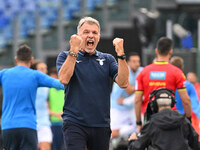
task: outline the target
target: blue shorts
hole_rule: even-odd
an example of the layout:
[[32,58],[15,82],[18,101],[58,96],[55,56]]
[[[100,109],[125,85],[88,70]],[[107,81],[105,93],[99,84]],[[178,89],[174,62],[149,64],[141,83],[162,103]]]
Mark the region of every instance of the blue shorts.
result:
[[7,129],[2,131],[3,144],[5,149],[8,150],[38,150],[38,145],[37,134],[36,130],[31,129],[27,128],[16,128],[12,129]]
[[109,150],[109,145],[110,141],[111,131],[110,127],[88,127],[80,125],[76,123],[70,122],[72,121],[65,120],[63,123],[63,129],[65,146],[67,150],[85,150],[86,146],[87,148],[87,150]]

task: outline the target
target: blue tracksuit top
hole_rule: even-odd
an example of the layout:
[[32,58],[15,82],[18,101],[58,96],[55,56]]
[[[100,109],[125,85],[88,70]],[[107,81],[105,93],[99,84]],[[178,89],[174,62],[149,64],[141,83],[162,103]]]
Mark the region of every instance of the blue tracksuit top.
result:
[[[197,95],[194,87],[193,84],[186,80],[185,85],[186,85],[186,89],[190,98],[191,102],[192,111],[195,113],[199,120],[200,118],[200,105],[198,100],[198,96]],[[176,91],[176,95],[175,93],[177,104],[176,102],[176,106],[177,110],[181,113],[184,113],[184,111],[181,99],[179,95],[177,89]]]

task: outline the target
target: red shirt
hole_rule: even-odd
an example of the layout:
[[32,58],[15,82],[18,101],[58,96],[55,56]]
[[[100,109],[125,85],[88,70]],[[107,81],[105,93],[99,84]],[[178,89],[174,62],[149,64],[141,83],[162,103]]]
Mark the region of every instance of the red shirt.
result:
[[177,89],[185,89],[185,84],[184,86],[185,78],[185,77],[183,73],[179,68],[174,66],[175,65],[170,64],[167,62],[156,62],[154,63],[149,65],[145,67],[144,68],[139,74],[136,79],[136,92],[143,92],[144,94],[144,100],[142,104],[142,110],[141,110],[143,114],[145,113],[147,105],[149,101],[149,94],[154,90],[160,88],[168,88],[174,91]]

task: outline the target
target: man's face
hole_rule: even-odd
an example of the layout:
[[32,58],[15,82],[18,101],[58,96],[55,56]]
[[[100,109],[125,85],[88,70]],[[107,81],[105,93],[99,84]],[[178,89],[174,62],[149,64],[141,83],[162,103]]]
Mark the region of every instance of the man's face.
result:
[[39,63],[37,66],[37,70],[38,70],[46,74],[47,72],[47,65],[43,63]]
[[135,72],[137,71],[140,66],[140,57],[138,56],[130,56],[129,61],[128,59],[128,64],[132,71]]
[[82,49],[87,51],[88,52],[93,52],[95,50],[100,38],[99,27],[95,24],[91,24],[93,25],[86,23],[84,23],[79,30],[79,31],[78,35],[81,36],[81,37],[83,41],[82,45]]
[[198,81],[196,75],[195,74],[190,72],[190,73],[187,74],[187,80],[194,84]]
[[55,73],[51,73],[50,76],[56,79],[58,79],[58,75]]

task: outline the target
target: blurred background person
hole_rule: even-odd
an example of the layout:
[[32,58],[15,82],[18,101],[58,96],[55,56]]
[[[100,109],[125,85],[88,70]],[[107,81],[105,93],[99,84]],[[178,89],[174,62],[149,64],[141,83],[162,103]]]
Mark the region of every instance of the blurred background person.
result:
[[[40,87],[37,89],[36,102],[36,108],[37,126],[37,131],[39,147],[40,150],[51,150],[52,134],[50,126],[51,124],[49,118],[48,108],[47,99],[48,101],[49,88],[45,87]],[[41,71],[42,73],[47,74],[47,66],[44,62],[37,60],[32,64],[31,68],[37,70]]]
[[37,90],[38,87],[54,87],[60,89],[64,89],[64,87],[58,80],[54,79],[47,75],[39,71],[30,69],[30,67],[33,62],[34,58],[33,58],[31,49],[26,45],[21,45],[17,51],[17,55],[16,55],[15,59],[17,66],[7,69],[3,69],[0,73],[0,84],[3,90],[3,104],[1,124],[2,133],[4,148],[7,150],[18,150],[16,149],[25,150],[34,150],[38,149],[38,142],[36,128],[37,130],[36,124],[37,126],[36,119],[36,109],[35,102]]
[[191,125],[189,121],[185,116],[186,115],[181,114],[177,111],[175,111],[171,109],[175,104],[176,103],[175,98],[175,94],[172,90],[164,88],[160,88],[160,89],[155,90],[150,93],[150,102],[151,108],[154,113],[150,118],[151,119],[147,122],[146,122],[141,131],[140,135],[136,136],[136,133],[133,133],[129,139],[130,140],[131,140],[129,144],[129,150],[146,150],[146,148],[149,150],[191,150],[191,148],[194,150],[199,150],[198,135],[194,130]]
[[129,85],[126,89],[120,88],[114,81],[110,99],[111,97],[111,125],[112,135],[111,133],[112,139],[113,147],[117,147],[118,143],[119,145],[120,140],[127,140],[131,133],[136,131],[136,123],[135,114],[134,103],[135,81],[136,77],[143,68],[144,67],[140,67],[140,59],[139,54],[135,52],[132,52],[128,54],[128,58],[127,62],[129,69]]
[[197,93],[198,97],[199,102],[200,100],[200,83],[198,82],[198,78],[196,74],[197,73],[192,72],[188,72],[187,75],[187,80],[193,84]]
[[[55,88],[50,88],[49,91],[48,102],[51,125],[51,128],[53,136],[52,146],[52,150],[59,150],[64,149],[64,143],[62,129],[62,125],[63,121],[61,116],[63,112],[64,98],[64,90],[59,90]],[[49,75],[54,78],[58,79],[56,67],[54,67],[49,70]]]
[[[199,103],[200,103],[200,85],[198,81],[198,77],[197,77],[196,73],[192,72],[189,72],[187,75],[187,80],[193,84],[197,94]],[[194,114],[193,113],[192,120],[193,122],[192,123],[195,129],[200,136],[200,121],[198,117]],[[199,136],[199,140],[200,142],[200,138]]]
[[[200,104],[194,87],[193,84],[186,80],[185,83],[186,89],[188,94],[190,98],[191,103],[192,111],[191,119],[193,128],[195,129],[198,134],[200,134],[200,128],[199,124],[200,116]],[[170,63],[175,66],[182,70],[183,72],[184,68],[184,62],[182,58],[178,56],[174,56],[170,59]],[[179,112],[183,114],[185,113],[183,107],[181,99],[179,94],[177,90],[176,91],[176,101],[177,99],[176,107]]]

